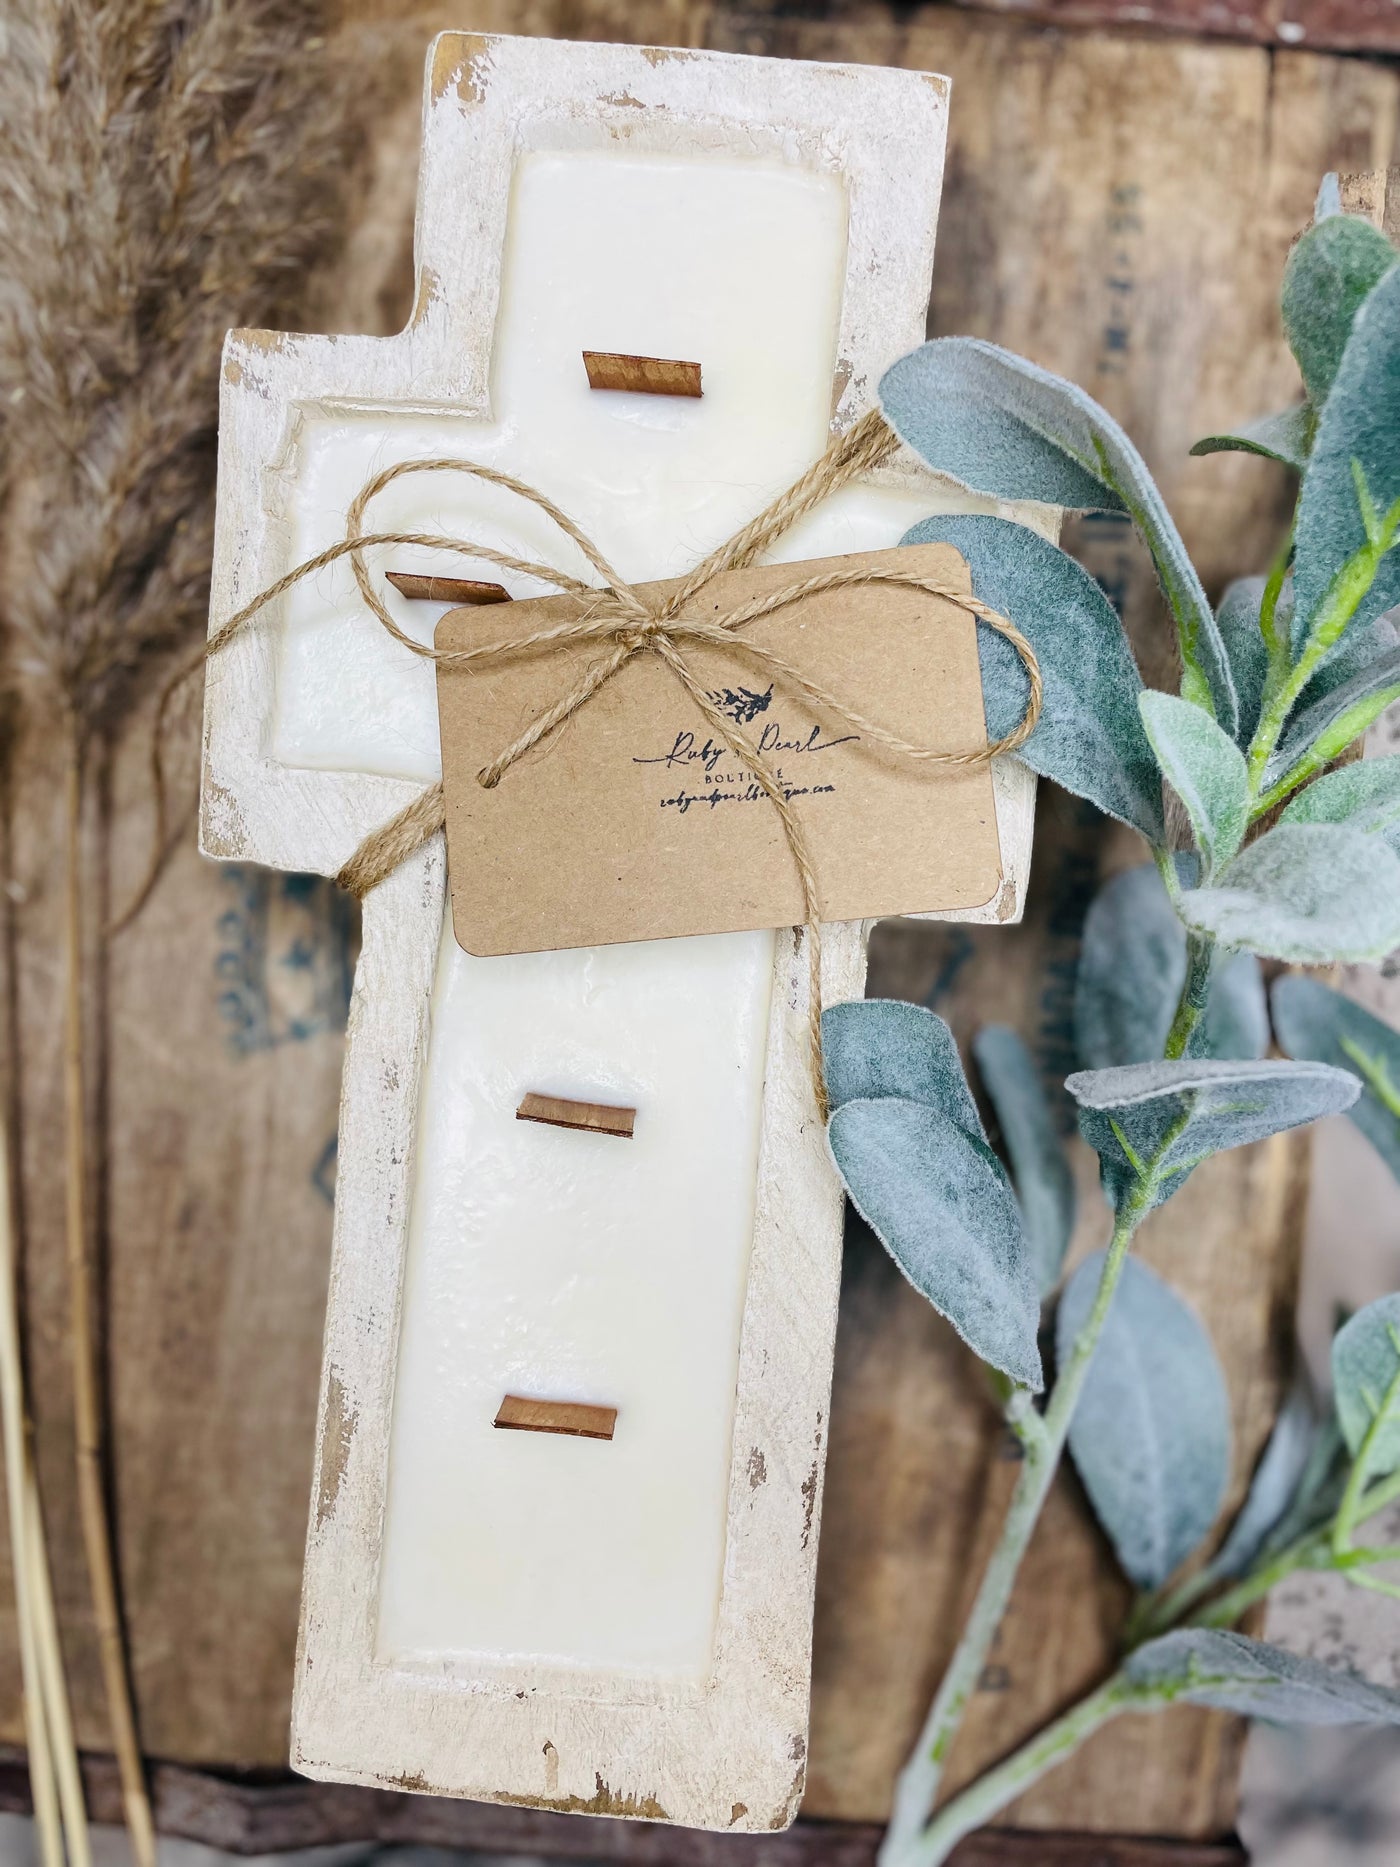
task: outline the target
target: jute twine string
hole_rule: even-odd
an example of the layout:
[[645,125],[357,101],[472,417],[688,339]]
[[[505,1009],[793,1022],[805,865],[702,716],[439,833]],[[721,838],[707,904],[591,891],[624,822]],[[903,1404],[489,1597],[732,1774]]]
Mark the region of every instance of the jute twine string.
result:
[[[348,555],[364,605],[391,637],[419,658],[455,665],[480,664],[567,645],[597,642],[609,649],[476,776],[483,788],[494,788],[519,760],[550,737],[637,654],[652,652],[660,658],[731,753],[748,767],[778,814],[802,888],[809,973],[808,1049],[816,1099],[823,1121],[828,1113],[821,1040],[821,907],[819,885],[806,835],[767,758],[712,699],[681,653],[681,643],[701,643],[743,653],[764,673],[802,695],[808,703],[896,758],[947,768],[972,768],[1021,747],[1037,724],[1043,697],[1039,667],[1031,645],[1011,621],[966,593],[913,573],[868,565],[804,576],[707,620],[680,613],[717,575],[753,564],[774,541],[836,489],[882,462],[899,441],[876,409],[835,440],[812,468],[740,531],[705,557],[660,604],[623,579],[570,517],[534,487],[496,469],[455,458],[416,459],[388,467],[368,480],[347,509],[346,537],[273,582],[211,634],[200,656],[167,686],[158,711],[155,768],[159,820],[163,786],[158,749],[166,704],[181,681],[242,632],[253,618],[296,584]],[[912,588],[953,603],[1004,636],[1017,651],[1030,681],[1027,707],[1015,730],[993,743],[957,753],[911,743],[870,720],[773,650],[738,633],[745,625],[827,590],[877,583]],[[425,646],[398,627],[375,589],[362,555],[367,547],[388,544],[448,550],[535,578],[585,601],[580,616],[510,639],[445,651]],[[548,564],[511,556],[459,538],[407,532],[365,532],[365,510],[391,482],[410,473],[460,471],[536,505],[576,547],[601,582],[590,585]],[[361,898],[445,826],[444,794],[439,781],[364,840],[335,878]],[[149,880],[124,918],[135,912],[149,887]]]

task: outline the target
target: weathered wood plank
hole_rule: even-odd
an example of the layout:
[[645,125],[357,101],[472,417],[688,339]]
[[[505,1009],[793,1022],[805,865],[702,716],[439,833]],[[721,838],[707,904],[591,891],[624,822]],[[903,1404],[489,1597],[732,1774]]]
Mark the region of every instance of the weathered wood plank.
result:
[[1002,14],[1055,27],[1148,29],[1163,32],[1246,42],[1268,47],[1393,55],[1400,49],[1400,21],[1390,0],[1074,0],[1072,0],[952,0],[968,10]]
[[[307,1497],[334,1174],[340,1055],[356,932],[355,910],[326,883],[243,868],[219,872],[183,845],[138,925],[91,968],[93,1014],[102,1013],[101,1072],[95,1091],[108,1324],[107,1381],[112,1416],[120,1555],[145,1739],[153,1753],[251,1763],[282,1751]],[[21,1147],[25,1286],[40,1466],[80,1743],[96,1748],[107,1741],[73,1495],[59,1181],[53,1171],[61,1112],[55,1041],[57,884],[50,850],[46,746],[39,734],[25,749],[11,830],[11,889],[4,902],[14,974],[12,1007],[22,1068]],[[128,884],[149,826],[144,808],[100,826]],[[17,1684],[8,1628],[3,1639],[5,1728],[15,1730]],[[93,917],[110,912],[110,893],[94,890]],[[94,835],[94,873],[104,866]]]
[[[876,1826],[803,1820],[784,1833],[767,1836],[732,1836],[601,1818],[585,1820],[535,1811],[284,1779],[263,1783],[241,1783],[161,1764],[153,1771],[153,1797],[159,1829],[238,1854],[268,1854],[324,1843],[363,1841],[528,1854],[531,1858],[609,1860],[641,1867],[873,1867],[881,1831]],[[1200,1845],[1167,1840],[1072,1833],[1028,1835],[992,1830],[965,1841],[952,1856],[954,1867],[1243,1867],[1244,1854],[1234,1842]],[[120,1802],[114,1767],[108,1758],[86,1757],[83,1774],[90,1808],[98,1820],[119,1820]],[[0,1812],[28,1810],[28,1783],[22,1764],[14,1752],[0,1756]]]

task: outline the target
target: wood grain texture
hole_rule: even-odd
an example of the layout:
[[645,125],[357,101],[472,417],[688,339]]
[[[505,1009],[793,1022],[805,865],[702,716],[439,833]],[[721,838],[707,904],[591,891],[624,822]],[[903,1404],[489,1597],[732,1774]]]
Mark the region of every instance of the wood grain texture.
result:
[[[152,1771],[153,1798],[160,1830],[241,1855],[264,1855],[324,1844],[378,1842],[392,1846],[420,1846],[546,1859],[626,1862],[631,1867],[874,1867],[881,1830],[869,1825],[801,1820],[784,1834],[733,1837],[602,1818],[585,1821],[549,1813],[283,1778],[242,1783],[163,1763]],[[1159,1838],[1111,1837],[1084,1833],[1029,1834],[990,1829],[965,1840],[952,1856],[953,1867],[1244,1867],[1244,1853],[1234,1841],[1196,1845]],[[114,1821],[120,1808],[114,1765],[104,1757],[82,1759],[88,1807],[98,1821]],[[17,1752],[0,1753],[0,1813],[28,1811],[28,1779]]]
[[386,579],[406,598],[411,600],[472,606],[492,605],[510,601],[509,593],[497,582],[389,571],[384,572]]
[[953,0],[969,10],[1006,15],[1055,27],[1153,29],[1161,32],[1247,42],[1265,47],[1337,52],[1363,52],[1392,56],[1400,51],[1400,20],[1390,0],[1071,0],[1069,0]]
[[[187,840],[138,926],[113,947],[97,1019],[109,1053],[99,1100],[118,1526],[145,1738],[153,1755],[232,1767],[283,1768],[329,1239],[342,1014],[322,1022],[332,977],[354,952],[354,919],[332,889],[201,864]],[[1228,456],[1186,461],[1192,437],[1290,400],[1294,383],[1277,323],[1277,272],[1324,168],[1380,167],[1395,157],[1396,75],[1361,61],[1103,32],[1049,33],[1023,22],[931,7],[860,6],[833,22],[681,0],[481,1],[471,12],[479,26],[935,66],[954,77],[951,145],[935,281],[934,326],[1002,340],[1085,382],[1141,442],[1212,586],[1261,565],[1281,523],[1283,482],[1266,463]],[[991,1521],[982,1446],[996,1441],[995,1420],[960,1374],[945,1332],[864,1239],[850,1241],[820,1572],[810,1808],[875,1820],[924,1704],[976,1557],[966,1526]],[[82,1743],[105,1743],[70,1475],[60,1211],[51,1169],[59,1131],[50,748],[37,730],[11,743],[4,793],[6,1031],[22,1057],[25,1290],[41,1467]],[[386,332],[402,326],[411,301],[418,72],[429,31],[459,21],[461,9],[346,0],[343,38],[365,75],[365,178],[341,263],[318,281],[309,328]],[[1155,1222],[1151,1249],[1221,1328],[1239,1301],[1235,1403],[1243,1422],[1266,1407],[1288,1288],[1289,1230],[1266,1234],[1297,1188],[1297,1154],[1285,1145],[1216,1162]],[[1229,1735],[1175,1712],[1111,1729],[1038,1790],[1018,1819],[1151,1832],[1223,1833],[1231,1823]],[[1018,1024],[1062,1075],[1077,922],[1102,856],[1061,799],[1042,823],[1034,926],[995,936],[1002,959],[968,1001]],[[416,1838],[462,1839],[470,1806],[305,1784],[170,1791],[190,1773],[162,1768],[155,1779],[161,1825],[179,1833],[195,1802],[251,1849],[373,1835],[412,1818]],[[1045,1524],[998,1662],[1047,1697],[1084,1662],[1060,1648],[1086,1620],[1106,1638],[1116,1591],[1068,1482]],[[979,938],[898,927],[878,936],[871,989],[953,997],[987,964]],[[144,740],[135,732],[122,744],[91,833],[119,903],[141,868],[148,830]],[[1159,674],[1168,659],[1148,576],[1119,524],[1080,527],[1085,555],[1129,607]],[[0,1723],[18,1737],[17,1669],[7,1573],[0,1575]],[[470,1808],[484,1823],[546,1823],[595,1855],[612,1825]],[[1013,1737],[1007,1693],[980,1697],[968,1735],[995,1750]],[[472,1830],[479,1846],[545,1844],[506,1826]],[[1130,1844],[1097,1839],[1079,1858],[1140,1863]],[[1154,1862],[1234,1861],[1233,1851],[1162,1849]],[[1142,227],[1119,226],[1119,190],[1137,188]],[[623,1826],[609,1848],[657,1846],[648,1829]],[[1021,1862],[1060,1862],[1038,1835],[1019,1845]],[[181,740],[188,792],[198,729],[187,719]],[[686,1860],[693,1837],[670,1831],[667,1859]]]
[[616,391],[699,399],[702,395],[702,368],[699,362],[584,350],[582,354],[590,388],[597,391]]
[[1393,165],[1388,169],[1356,174],[1345,174],[1340,177],[1340,192],[1344,211],[1367,217],[1394,242],[1400,242],[1400,166]]
[[616,1408],[507,1395],[502,1401],[494,1421],[495,1428],[507,1430],[537,1432],[607,1441],[613,1438],[618,1415]]
[[631,1107],[597,1104],[532,1093],[525,1094],[515,1114],[519,1120],[631,1138],[634,1132],[637,1111]]

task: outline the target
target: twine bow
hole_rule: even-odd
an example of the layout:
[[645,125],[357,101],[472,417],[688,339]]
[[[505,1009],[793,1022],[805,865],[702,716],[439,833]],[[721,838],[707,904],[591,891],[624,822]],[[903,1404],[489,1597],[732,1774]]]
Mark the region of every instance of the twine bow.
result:
[[[653,652],[663,661],[730,752],[748,767],[779,815],[802,887],[809,970],[809,1055],[817,1105],[824,1122],[828,1113],[821,1043],[821,902],[806,834],[766,757],[714,703],[685,660],[681,643],[704,643],[743,653],[817,709],[898,758],[944,767],[972,767],[1018,749],[1034,730],[1042,705],[1041,677],[1034,650],[1013,623],[966,593],[909,572],[865,565],[800,578],[710,620],[685,616],[686,605],[720,573],[751,566],[774,541],[834,490],[883,461],[899,443],[877,409],[836,440],[806,474],[740,531],[705,557],[659,605],[621,577],[577,525],[538,489],[495,469],[453,457],[410,461],[387,467],[368,481],[348,508],[345,538],[275,581],[211,634],[199,659],[167,688],[160,711],[181,679],[240,633],[253,617],[298,582],[348,555],[366,608],[391,637],[419,658],[451,664],[482,663],[569,644],[596,642],[607,650],[477,776],[484,788],[494,788],[521,757],[548,738],[636,655]],[[881,583],[916,589],[965,609],[1012,642],[1029,676],[1029,700],[1018,727],[994,743],[960,753],[910,743],[869,720],[772,649],[740,634],[745,625],[825,590]],[[372,583],[362,553],[384,543],[448,550],[538,579],[583,601],[580,616],[509,640],[447,650],[426,647],[398,627]],[[591,585],[548,565],[495,551],[467,540],[416,533],[363,531],[366,508],[392,481],[409,473],[459,471],[515,494],[540,509],[573,542],[600,581]],[[362,898],[445,825],[443,786],[439,781],[363,841],[335,879]],[[157,756],[157,799],[162,796]]]

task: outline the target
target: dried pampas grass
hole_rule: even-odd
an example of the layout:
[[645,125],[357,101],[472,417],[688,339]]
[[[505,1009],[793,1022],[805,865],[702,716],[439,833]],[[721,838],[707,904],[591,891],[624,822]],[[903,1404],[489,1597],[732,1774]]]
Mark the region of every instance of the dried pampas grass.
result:
[[[203,632],[211,551],[219,347],[230,324],[292,324],[309,266],[338,230],[348,139],[313,0],[10,0],[0,30],[0,616],[10,676],[29,715],[48,709],[65,749],[65,1084],[67,1236],[79,1498],[113,1744],[121,1765],[127,1818],[138,1863],[154,1863],[154,1845],[123,1642],[104,1478],[85,1143],[87,1095],[81,956],[85,916],[79,837],[85,752],[120,719],[155,657]],[[10,1336],[0,1330],[7,1393],[18,1393]]]
[[0,79],[0,557],[5,565],[5,617],[24,665],[88,727],[121,706],[128,680],[152,654],[203,630],[210,559],[219,348],[230,324],[294,322],[308,266],[337,228],[344,144],[339,107],[315,30],[320,9],[302,0],[11,0]]

